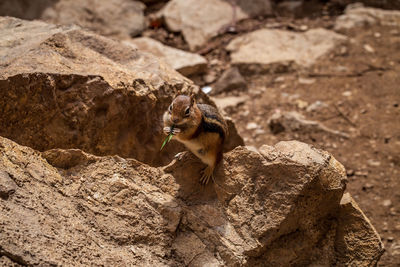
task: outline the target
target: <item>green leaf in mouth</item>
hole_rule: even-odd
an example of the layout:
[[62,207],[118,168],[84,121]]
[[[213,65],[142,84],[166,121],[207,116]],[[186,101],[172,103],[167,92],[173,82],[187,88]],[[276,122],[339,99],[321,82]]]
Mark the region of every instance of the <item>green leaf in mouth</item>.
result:
[[160,152],[169,141],[170,143],[171,138],[172,139],[173,136],[174,124],[171,128],[170,133],[164,141],[160,149]]

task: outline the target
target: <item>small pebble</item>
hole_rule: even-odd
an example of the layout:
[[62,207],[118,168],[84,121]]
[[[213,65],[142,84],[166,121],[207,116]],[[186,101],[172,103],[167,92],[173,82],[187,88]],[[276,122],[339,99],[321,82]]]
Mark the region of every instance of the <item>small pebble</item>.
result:
[[305,109],[308,105],[308,102],[304,101],[300,99],[297,99],[296,102],[297,107],[301,109]]
[[205,86],[200,89],[206,94],[210,93],[212,90],[213,89],[209,86]]
[[383,226],[382,230],[386,232],[388,231],[388,223],[387,222],[383,222]]
[[316,80],[315,79],[303,78],[299,78],[298,82],[301,84],[304,84],[309,85],[315,83]]
[[300,28],[301,31],[307,31],[308,30],[308,26],[306,25],[301,25]]
[[368,175],[368,173],[366,172],[361,171],[357,171],[353,174],[356,176],[360,176],[367,177]]
[[255,132],[256,135],[261,135],[265,134],[265,130],[263,129],[256,129]]
[[392,205],[392,203],[390,199],[387,199],[383,201],[382,204],[384,207],[388,207]]
[[280,82],[284,82],[285,81],[285,77],[281,76],[278,77],[273,81],[277,83]]
[[354,170],[350,169],[349,170],[348,169],[346,173],[347,175],[348,176],[351,177],[349,176],[354,176],[355,172]]
[[397,215],[396,211],[394,207],[392,207],[391,209],[390,207],[390,211],[389,214],[393,216],[396,216]]
[[246,126],[246,129],[249,130],[253,130],[259,128],[259,125],[257,123],[253,122],[249,122]]
[[365,43],[364,48],[365,50],[370,53],[374,53],[375,51],[370,45],[366,44]]
[[372,189],[374,186],[372,184],[368,183],[366,183],[363,187],[362,189],[365,191],[368,189]]
[[352,92],[350,91],[346,91],[342,93],[343,96],[350,97],[352,94]]
[[376,161],[371,159],[367,161],[368,165],[369,165],[373,167],[378,167],[382,164],[378,161]]
[[307,112],[312,112],[324,107],[328,107],[326,106],[328,105],[323,102],[318,100],[316,101],[307,107]]

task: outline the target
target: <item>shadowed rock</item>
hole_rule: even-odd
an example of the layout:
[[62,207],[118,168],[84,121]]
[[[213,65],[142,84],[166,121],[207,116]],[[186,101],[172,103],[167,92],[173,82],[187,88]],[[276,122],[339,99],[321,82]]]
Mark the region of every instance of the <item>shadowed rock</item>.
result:
[[[12,18],[0,18],[0,43],[2,47],[0,51],[0,125],[0,135],[10,138],[19,143],[42,151],[54,148],[78,148],[97,155],[112,155],[117,154],[124,157],[132,157],[149,164],[158,165],[169,162],[173,155],[184,148],[181,146],[168,146],[160,153],[160,147],[165,137],[162,131],[162,115],[167,109],[176,93],[190,93],[193,83],[156,58],[131,47],[98,35],[84,31],[76,27],[62,27],[36,21],[30,22]],[[199,102],[213,104],[201,91],[197,96]],[[231,137],[238,139],[233,131]]]

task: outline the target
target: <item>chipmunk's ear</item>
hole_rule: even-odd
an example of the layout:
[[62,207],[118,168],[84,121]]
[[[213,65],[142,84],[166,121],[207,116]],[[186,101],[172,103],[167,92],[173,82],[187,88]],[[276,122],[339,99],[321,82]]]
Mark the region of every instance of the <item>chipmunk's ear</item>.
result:
[[178,95],[182,94],[178,91],[174,93],[173,98],[174,100]]
[[195,94],[192,92],[190,95],[190,106],[193,106],[195,102]]

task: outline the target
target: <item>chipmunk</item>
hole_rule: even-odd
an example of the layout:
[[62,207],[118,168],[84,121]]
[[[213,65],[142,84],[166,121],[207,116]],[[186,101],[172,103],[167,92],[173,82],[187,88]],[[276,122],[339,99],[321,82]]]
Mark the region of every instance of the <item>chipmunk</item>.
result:
[[200,179],[200,183],[205,185],[209,182],[210,178],[213,179],[213,173],[216,166],[222,159],[223,155],[223,145],[228,133],[228,128],[225,121],[216,108],[206,104],[197,104],[194,99],[194,96],[178,95],[172,102],[167,111],[163,114],[164,128],[164,133],[174,135],[178,141],[182,143],[204,163],[208,165],[202,172]]

